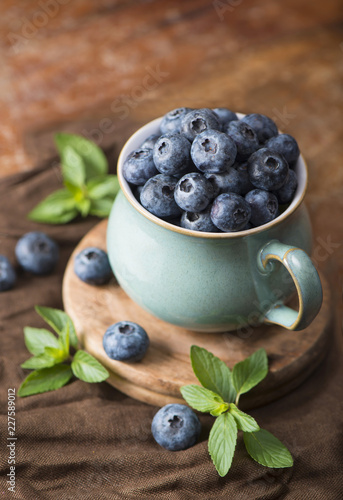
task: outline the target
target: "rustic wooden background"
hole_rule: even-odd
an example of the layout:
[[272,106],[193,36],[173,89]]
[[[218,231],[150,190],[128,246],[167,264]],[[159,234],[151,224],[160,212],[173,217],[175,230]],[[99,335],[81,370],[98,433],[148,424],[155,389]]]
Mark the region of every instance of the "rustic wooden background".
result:
[[[178,106],[224,106],[243,112],[262,112],[274,118],[279,127],[297,138],[310,170],[310,179],[307,201],[314,227],[314,257],[320,267],[329,274],[338,294],[342,288],[338,273],[343,271],[343,169],[341,164],[343,155],[342,84],[343,58],[342,4],[339,0],[318,1],[314,0],[257,1],[249,0],[147,0],[143,1],[105,0],[2,0],[0,7],[0,110],[0,176],[33,168],[38,162],[55,156],[52,138],[54,131],[74,131],[92,138],[107,151],[114,169],[117,154],[126,139],[139,125]],[[52,158],[51,165],[56,167],[56,158]]]

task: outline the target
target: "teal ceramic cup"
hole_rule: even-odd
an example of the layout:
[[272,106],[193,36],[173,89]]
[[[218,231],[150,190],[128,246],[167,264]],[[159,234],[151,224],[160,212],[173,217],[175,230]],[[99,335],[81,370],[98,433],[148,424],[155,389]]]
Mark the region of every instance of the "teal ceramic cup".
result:
[[[263,226],[235,233],[206,233],[187,230],[163,221],[145,210],[135,198],[122,173],[123,163],[129,153],[138,147],[150,135],[159,131],[160,117],[139,129],[125,144],[118,161],[118,175],[121,189],[114,203],[109,219],[107,234],[107,246],[110,262],[117,280],[124,291],[140,306],[162,320],[190,330],[209,332],[218,332],[238,330],[250,325],[273,323],[291,330],[300,330],[308,326],[318,313],[322,302],[322,290],[319,276],[308,255],[311,250],[311,227],[307,211],[303,203],[307,182],[307,170],[303,158],[299,158],[296,168],[299,183],[294,199],[291,204],[278,218]],[[298,296],[299,308],[295,310],[287,306],[287,302],[295,292]]]

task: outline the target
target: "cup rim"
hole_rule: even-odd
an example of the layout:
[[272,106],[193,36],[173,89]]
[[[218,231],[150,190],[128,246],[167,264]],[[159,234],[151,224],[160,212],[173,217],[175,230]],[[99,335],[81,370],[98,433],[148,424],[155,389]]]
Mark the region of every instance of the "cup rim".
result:
[[[165,221],[154,215],[145,209],[134,196],[129,184],[125,179],[122,172],[122,167],[128,155],[142,144],[146,138],[155,133],[159,133],[159,126],[163,117],[158,117],[141,127],[127,140],[122,149],[118,158],[117,167],[117,172],[120,188],[128,201],[139,213],[152,222],[168,230],[185,235],[199,238],[218,239],[231,239],[254,235],[277,226],[294,213],[301,204],[305,195],[308,183],[308,167],[301,153],[294,168],[297,174],[298,182],[297,190],[291,203],[285,211],[273,220],[263,225],[243,231],[231,232],[220,232],[216,233],[210,232],[204,232],[186,229]],[[236,113],[240,119],[246,115],[241,113]]]

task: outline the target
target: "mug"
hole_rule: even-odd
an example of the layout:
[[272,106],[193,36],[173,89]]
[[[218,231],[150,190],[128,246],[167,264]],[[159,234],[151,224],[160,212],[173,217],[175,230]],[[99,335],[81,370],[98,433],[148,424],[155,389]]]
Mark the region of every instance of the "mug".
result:
[[[158,218],[146,210],[136,199],[122,173],[123,164],[129,153],[138,148],[149,135],[159,133],[160,117],[147,124],[132,135],[123,148],[118,160],[118,176],[121,189],[114,202],[109,219],[107,233],[107,247],[110,263],[118,283],[131,299],[144,309],[162,320],[190,330],[209,332],[222,332],[240,329],[246,325],[268,323],[280,325],[289,330],[300,330],[306,328],[319,312],[322,301],[322,288],[318,274],[308,255],[311,250],[311,227],[307,211],[303,203],[307,182],[307,170],[304,160],[300,157],[295,168],[298,178],[298,187],[293,200],[289,207],[274,220],[262,226],[239,232],[223,233],[206,233],[184,229]],[[295,292],[298,296],[299,311],[289,308],[286,303]]]

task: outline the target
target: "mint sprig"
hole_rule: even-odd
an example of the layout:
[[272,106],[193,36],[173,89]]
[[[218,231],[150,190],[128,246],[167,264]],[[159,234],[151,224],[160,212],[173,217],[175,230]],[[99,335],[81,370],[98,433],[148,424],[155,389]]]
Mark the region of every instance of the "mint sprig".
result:
[[274,436],[266,430],[261,429],[253,417],[242,411],[238,407],[240,396],[248,392],[265,378],[268,372],[268,361],[265,349],[260,349],[244,360],[236,364],[231,371],[224,362],[205,349],[197,346],[192,346],[190,356],[193,370],[202,386],[192,385],[186,385],[181,388],[182,396],[190,406],[199,411],[211,413],[216,419],[210,432],[208,446],[209,453],[219,475],[223,477],[227,474],[231,466],[237,441],[238,431],[242,431],[246,450],[253,459],[262,465],[274,468],[284,468],[293,466],[293,459],[287,448]]
[[[33,356],[24,362],[20,367],[35,370],[26,377],[18,391],[18,395],[22,397],[45,392],[57,389],[67,384],[73,375],[83,381],[92,383],[106,380],[109,376],[108,371],[90,354],[78,348],[78,342],[74,325],[70,317],[63,311],[51,308],[36,306],[36,311],[48,324],[56,332],[57,336],[48,330],[29,327],[24,327],[24,335],[26,347]],[[73,357],[70,351],[70,345],[76,351]]]
[[108,217],[115,197],[119,189],[119,183],[116,175],[108,175],[108,164],[105,156],[101,149],[92,142],[81,136],[64,133],[55,134],[55,142],[61,158],[61,171],[65,187],[52,193],[28,213],[28,218],[36,222],[54,224],[64,224],[72,220],[80,213],[83,218],[90,214],[102,217]]

